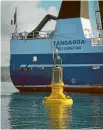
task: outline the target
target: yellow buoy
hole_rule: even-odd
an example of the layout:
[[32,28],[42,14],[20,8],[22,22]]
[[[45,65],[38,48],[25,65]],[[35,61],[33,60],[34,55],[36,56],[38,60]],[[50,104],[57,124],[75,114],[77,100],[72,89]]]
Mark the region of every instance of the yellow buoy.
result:
[[[43,101],[43,104],[59,104],[72,105],[73,103],[73,101],[71,97],[69,96],[65,96],[63,92],[63,85],[64,87],[62,72],[62,65],[61,67],[62,63],[62,60],[58,54],[57,54],[55,59],[54,60],[54,67],[52,69],[52,81],[50,86],[52,87],[52,92],[50,96],[49,97],[45,97]],[[60,65],[59,67],[57,66]]]

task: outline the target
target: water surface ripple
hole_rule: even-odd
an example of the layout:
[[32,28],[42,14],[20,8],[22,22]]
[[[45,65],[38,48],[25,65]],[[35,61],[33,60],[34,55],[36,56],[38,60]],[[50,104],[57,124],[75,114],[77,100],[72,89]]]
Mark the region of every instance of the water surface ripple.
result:
[[103,129],[103,96],[101,95],[93,95],[83,94],[69,93],[65,93],[73,98],[74,103],[72,107],[68,106],[63,106],[59,105],[53,106],[45,106],[42,104],[42,100],[44,97],[49,95],[49,93],[19,93],[12,84],[13,83],[2,83],[1,90],[1,129],[52,129],[52,128],[73,129],[77,128],[78,129],[82,128]]

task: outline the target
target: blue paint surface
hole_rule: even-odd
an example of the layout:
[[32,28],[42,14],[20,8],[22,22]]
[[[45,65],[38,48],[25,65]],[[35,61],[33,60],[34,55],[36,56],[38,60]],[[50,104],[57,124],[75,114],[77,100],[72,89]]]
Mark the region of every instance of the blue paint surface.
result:
[[[91,84],[103,84],[103,63],[102,56],[103,58],[103,53],[91,53],[89,54],[62,54],[61,56],[63,60],[63,63],[65,63],[63,69],[64,83],[67,84],[73,84],[72,82],[72,80],[74,77],[76,81],[74,84],[84,84],[82,85]],[[35,63],[32,62],[32,59],[34,55],[12,55],[11,58],[11,79],[12,79],[14,84],[19,85],[46,85],[51,83],[52,73],[52,67],[54,67],[49,65],[53,65],[52,55],[39,55],[41,54],[37,55],[37,62]],[[34,65],[34,67],[32,67],[32,70],[26,70],[24,69],[24,71],[20,70],[20,66],[24,64],[26,66],[25,68],[28,68],[28,65]],[[97,66],[100,65],[100,68],[97,70],[95,70],[91,67],[96,66]],[[72,64],[71,65],[71,66],[68,65]],[[44,67],[43,69],[41,68]],[[74,65],[76,66],[73,66]]]
[[[103,53],[81,53],[83,54],[79,53],[74,54],[70,53],[72,54],[60,54],[61,59],[62,57],[63,63],[64,64],[103,64]],[[14,65],[18,67],[22,64],[35,64],[33,65],[38,64],[39,66],[39,64],[43,65],[44,64],[53,64],[53,55],[51,54],[19,54],[21,55],[17,54],[19,55],[14,54],[16,55],[11,55],[11,66]],[[33,62],[33,57],[36,56],[37,56],[37,62]]]

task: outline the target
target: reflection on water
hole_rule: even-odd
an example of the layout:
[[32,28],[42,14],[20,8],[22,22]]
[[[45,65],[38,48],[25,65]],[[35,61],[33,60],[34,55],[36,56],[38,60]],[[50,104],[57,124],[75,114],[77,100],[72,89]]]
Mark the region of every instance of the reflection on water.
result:
[[46,109],[48,116],[49,121],[50,119],[50,127],[54,129],[66,129],[71,128],[72,118],[72,107],[68,106],[66,106],[63,104],[47,104],[49,105],[45,104],[43,105],[45,105],[45,109]]
[[4,83],[6,84],[2,84],[1,103],[1,129],[49,129],[56,128],[67,129],[71,128],[73,129],[90,128],[95,129],[95,128],[99,129],[103,129],[103,95],[92,95],[84,94],[68,93],[66,94],[71,96],[74,102],[72,107],[67,106],[69,107],[59,105],[53,106],[43,106],[42,101],[45,97],[50,95],[50,93],[26,93],[20,94],[16,89],[14,90],[15,87],[10,83]]
[[[18,129],[16,128],[22,129],[26,128],[30,129],[37,128],[37,129],[41,128],[45,129],[58,128],[59,130],[59,128],[63,129],[72,127],[71,126],[72,120],[72,109],[71,107],[58,104],[53,105],[47,105],[43,106],[42,104],[42,100],[46,93],[37,93],[35,95],[32,93],[21,94],[17,92],[18,93],[13,93],[11,96],[11,100],[9,104],[9,115],[10,128],[13,129]],[[41,96],[39,95],[41,94]]]
[[[9,104],[9,112],[10,116],[9,118],[11,129],[29,129],[38,128],[36,129],[41,128],[47,128],[48,124],[47,126],[48,121],[45,120],[47,120],[45,111],[44,110],[42,103],[41,105],[42,101],[41,98],[43,95],[39,93],[40,94],[36,93],[35,92],[35,96],[33,93],[23,94],[17,93],[13,93],[15,94],[12,94],[10,103]],[[45,94],[44,95],[45,97]]]

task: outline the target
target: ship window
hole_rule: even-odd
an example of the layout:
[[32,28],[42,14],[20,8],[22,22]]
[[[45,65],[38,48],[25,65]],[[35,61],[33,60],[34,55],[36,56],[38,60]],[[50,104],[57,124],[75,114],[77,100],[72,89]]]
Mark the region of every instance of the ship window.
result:
[[27,68],[24,68],[24,70],[27,70]]
[[37,56],[34,56],[33,58],[33,62],[36,62],[37,60]]
[[30,70],[29,66],[28,68],[27,66],[27,70]]
[[27,67],[27,70],[32,70],[32,67]]

